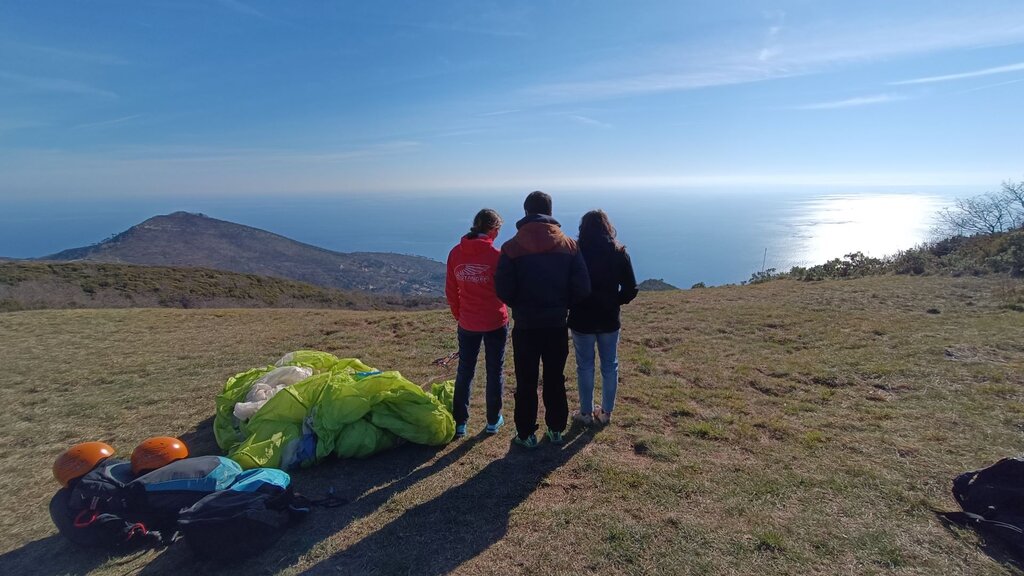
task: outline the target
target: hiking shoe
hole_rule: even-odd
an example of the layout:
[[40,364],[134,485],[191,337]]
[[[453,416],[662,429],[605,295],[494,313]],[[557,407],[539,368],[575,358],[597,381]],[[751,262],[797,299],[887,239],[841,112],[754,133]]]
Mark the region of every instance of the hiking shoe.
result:
[[457,424],[455,430],[455,437],[460,438],[466,436],[467,432],[467,426],[466,422],[461,424]]
[[486,433],[491,434],[497,433],[504,423],[503,415],[499,415],[498,420],[493,424],[487,424],[485,429]]
[[538,447],[538,442],[536,437],[533,433],[528,437],[524,439],[519,437],[518,434],[514,436],[513,442],[525,448],[532,449]]
[[553,431],[549,429],[545,434],[548,440],[553,444],[560,445],[564,443],[563,432],[559,431]]
[[594,422],[594,417],[590,414],[583,414],[579,412],[573,414],[572,420],[576,423],[581,424],[585,426],[591,426]]

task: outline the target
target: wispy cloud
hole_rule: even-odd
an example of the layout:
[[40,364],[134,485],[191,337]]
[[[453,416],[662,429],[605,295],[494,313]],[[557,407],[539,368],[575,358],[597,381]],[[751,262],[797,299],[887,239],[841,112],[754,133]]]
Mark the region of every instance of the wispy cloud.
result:
[[482,113],[478,114],[478,116],[483,117],[500,116],[504,115],[513,114],[522,111],[519,109],[510,109],[508,110],[500,110]]
[[88,123],[80,124],[73,127],[76,129],[83,129],[99,127],[124,123],[145,116],[142,114],[136,114],[109,120]]
[[[839,23],[805,23],[799,27],[788,24],[784,42],[781,20],[773,24],[758,39],[731,36],[694,45],[663,45],[629,60],[601,66],[600,62],[588,68],[588,76],[569,81],[530,86],[523,89],[522,95],[535,103],[543,104],[560,102],[598,100],[750,83],[825,72],[850,64],[968,48],[1024,43],[1024,20],[1008,24],[1006,14],[983,13],[904,22],[850,21]],[[1003,66],[999,71],[1010,71]]]
[[0,118],[0,133],[11,132],[19,130],[49,126],[51,124],[43,122],[27,119],[8,119]]
[[586,116],[573,114],[566,116],[571,120],[577,123],[589,126],[594,126],[602,128],[611,128],[612,124],[605,123]]
[[447,12],[443,3],[434,3],[437,17],[430,21],[395,21],[391,19],[389,23],[432,32],[450,32],[473,35],[503,38],[516,38],[529,36],[531,8],[522,6],[514,6],[510,3],[502,3],[501,7],[485,8],[484,3],[473,3],[473,10],[448,7]]
[[268,18],[266,14],[238,0],[216,0],[220,5],[228,9],[241,14],[266,19]]
[[724,66],[716,70],[711,70],[672,74],[664,74],[660,73],[601,80],[555,83],[529,88],[524,91],[526,95],[553,101],[566,101],[600,99],[687,90],[747,83],[800,74],[800,72],[771,67],[734,66]]
[[797,106],[794,108],[802,110],[821,110],[836,109],[865,106],[874,105],[907,100],[911,97],[904,95],[880,94],[870,96],[858,97],[834,101],[823,102]]
[[115,55],[49,46],[9,41],[2,44],[27,53],[34,53],[38,55],[43,55],[51,59],[62,60],[91,64],[108,65],[124,65],[129,61]]
[[68,79],[28,76],[4,71],[0,71],[0,81],[6,81],[32,91],[61,93],[109,98],[119,98],[116,93],[94,87],[84,83]]
[[953,74],[935,76],[892,82],[891,85],[906,85],[942,82],[1000,74],[1022,71],[1024,71],[1024,62],[1008,65],[988,68],[966,72]]
[[758,53],[758,61],[764,62],[780,54],[781,50],[779,46],[779,37],[783,29],[786,14],[782,11],[776,12],[768,12],[764,16],[776,22],[768,28],[762,48]]
[[959,94],[963,94],[975,92],[1018,83],[1024,82],[1024,78],[1018,79],[980,86],[960,91],[954,93]]
[[346,161],[399,153],[411,150],[421,146],[420,141],[404,140],[376,144],[363,147],[322,154],[308,154],[292,155],[286,154],[277,157],[280,159],[299,160],[313,162],[342,162]]

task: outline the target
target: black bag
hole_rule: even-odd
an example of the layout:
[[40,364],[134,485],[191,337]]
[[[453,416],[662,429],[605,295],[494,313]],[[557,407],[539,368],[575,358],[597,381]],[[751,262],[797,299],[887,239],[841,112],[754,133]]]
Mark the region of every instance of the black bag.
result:
[[242,473],[230,488],[209,495],[179,514],[178,529],[195,555],[203,560],[232,561],[253,557],[264,551],[280,538],[290,524],[308,515],[311,505],[334,506],[343,502],[331,496],[316,502],[297,495],[292,490],[290,476],[284,471],[273,469],[254,469]]
[[983,533],[996,536],[1009,546],[1020,558],[1024,558],[1024,458],[1005,458],[986,468],[962,474],[954,480],[952,493],[964,512],[943,514],[946,518],[959,524],[971,526]]
[[228,458],[217,456],[200,456],[175,461],[136,478],[125,486],[127,503],[133,513],[155,529],[173,532],[176,528],[179,512],[212,493],[226,489],[234,483],[243,473],[239,465]]
[[208,560],[233,561],[253,557],[264,551],[280,538],[292,519],[289,509],[293,493],[289,490],[276,495],[259,491],[242,491],[225,490],[208,495],[180,514],[178,520],[178,529],[190,548],[197,557]]
[[69,486],[58,491],[51,500],[49,507],[51,518],[60,533],[71,541],[81,546],[105,548],[119,548],[155,545],[161,543],[161,533],[148,528],[141,518],[131,513],[131,501],[126,486],[133,478],[129,462],[108,459]]
[[238,464],[226,458],[215,456],[202,456],[179,460],[136,478],[128,462],[108,459],[55,495],[50,504],[51,517],[59,532],[73,542],[88,547],[117,548],[126,546],[168,544],[176,533],[179,512],[211,493],[231,486],[243,473]]

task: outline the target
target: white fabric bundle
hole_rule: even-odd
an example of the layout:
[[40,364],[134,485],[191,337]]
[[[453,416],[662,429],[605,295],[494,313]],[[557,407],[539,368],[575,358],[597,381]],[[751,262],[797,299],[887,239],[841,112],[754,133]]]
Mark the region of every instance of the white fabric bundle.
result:
[[313,375],[313,369],[304,367],[290,366],[276,368],[264,375],[254,382],[247,394],[244,401],[236,404],[233,411],[234,416],[240,420],[247,420],[278,392],[286,387],[306,379]]

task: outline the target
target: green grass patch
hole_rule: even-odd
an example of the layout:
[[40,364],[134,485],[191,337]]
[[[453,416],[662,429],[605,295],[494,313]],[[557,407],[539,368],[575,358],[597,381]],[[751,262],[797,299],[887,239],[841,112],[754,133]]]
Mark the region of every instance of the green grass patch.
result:
[[[291,474],[297,491],[317,496],[332,487],[351,504],[331,511],[318,510],[260,557],[224,568],[224,574],[385,573],[532,574],[874,574],[884,573],[1002,575],[1015,572],[977,550],[978,541],[943,529],[929,509],[956,509],[948,490],[956,474],[1020,452],[1024,324],[996,298],[994,278],[880,276],[837,282],[781,282],[642,295],[623,310],[620,393],[611,426],[571,429],[566,447],[544,444],[530,452],[511,445],[508,433],[484,436],[483,358],[478,366],[471,407],[471,437],[434,450],[408,445],[362,461],[332,461]],[[0,460],[0,560],[4,573],[96,574],[205,572],[212,569],[193,561],[184,547],[113,558],[74,548],[56,536],[45,507],[57,486],[50,475],[54,457],[72,442],[106,439],[124,456],[145,437],[168,434],[186,437],[196,453],[217,453],[210,429],[213,401],[227,377],[301,347],[318,348],[399,372],[418,385],[454,377],[454,368],[430,363],[455,349],[454,325],[447,311],[80,309],[0,313],[0,401],[5,407],[4,459]],[[505,369],[505,419],[514,409],[515,378],[510,344]],[[566,369],[571,404],[576,403],[572,356]],[[456,538],[437,540],[451,525],[464,527]]]

